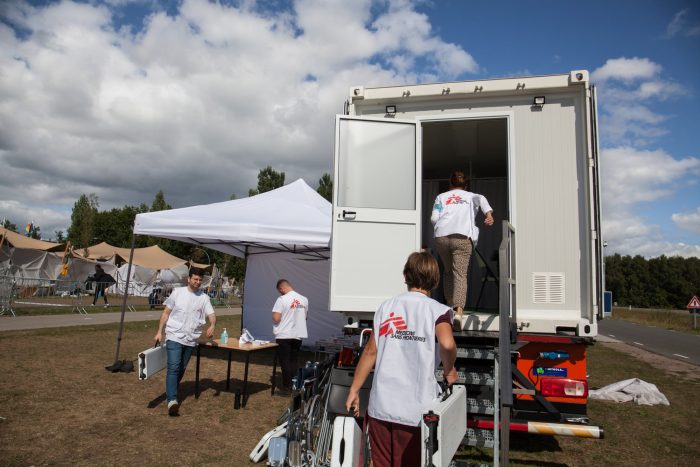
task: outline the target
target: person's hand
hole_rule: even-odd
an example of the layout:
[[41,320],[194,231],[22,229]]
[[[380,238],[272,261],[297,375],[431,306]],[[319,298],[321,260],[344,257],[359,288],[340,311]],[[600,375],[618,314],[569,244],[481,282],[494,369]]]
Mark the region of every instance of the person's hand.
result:
[[487,214],[485,218],[484,223],[486,226],[490,226],[494,224],[494,220],[491,214],[489,214],[491,213]]
[[359,404],[360,406],[359,393],[356,391],[350,390],[350,391],[346,400],[345,406],[348,413],[352,413],[354,417],[359,417]]
[[450,385],[454,384],[457,380],[458,379],[458,375],[456,370],[455,367],[452,367],[451,370],[444,374],[445,381]]
[[159,329],[154,338],[155,344],[156,345],[160,342],[162,341],[162,337],[161,332]]
[[215,328],[215,327],[213,324],[209,326],[206,333],[208,338],[209,338],[213,337]]

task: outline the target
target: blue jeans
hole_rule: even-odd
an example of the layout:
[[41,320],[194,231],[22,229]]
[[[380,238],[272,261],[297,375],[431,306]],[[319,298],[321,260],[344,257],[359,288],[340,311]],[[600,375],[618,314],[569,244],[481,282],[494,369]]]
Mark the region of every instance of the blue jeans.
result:
[[167,401],[178,400],[177,394],[179,384],[185,372],[186,368],[194,349],[194,346],[187,346],[174,341],[169,340],[165,343],[167,358],[166,391]]

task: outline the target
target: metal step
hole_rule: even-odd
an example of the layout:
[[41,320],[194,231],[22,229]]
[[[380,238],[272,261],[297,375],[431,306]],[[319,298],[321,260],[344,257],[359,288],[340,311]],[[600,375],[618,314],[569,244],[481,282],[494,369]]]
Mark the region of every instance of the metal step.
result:
[[475,348],[461,348],[457,347],[457,358],[479,359],[484,360],[493,360],[495,356],[495,353],[493,349]]
[[[493,375],[489,373],[473,372],[469,372],[461,370],[457,370],[458,378],[455,384],[479,385],[486,386],[494,386],[494,380]],[[439,369],[435,371],[435,375],[439,382],[443,380],[443,369]]]
[[464,438],[461,443],[463,445],[475,447],[480,447],[493,448],[494,444],[493,432],[490,430],[467,428],[467,432]]
[[467,401],[467,414],[473,414],[494,415],[494,407],[493,400],[485,399],[469,398],[468,396]]

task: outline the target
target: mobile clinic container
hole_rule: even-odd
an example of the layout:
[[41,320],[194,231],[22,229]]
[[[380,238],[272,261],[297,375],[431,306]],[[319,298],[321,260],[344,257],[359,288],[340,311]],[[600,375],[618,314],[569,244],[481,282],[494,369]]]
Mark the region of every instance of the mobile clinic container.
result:
[[[343,311],[354,325],[371,326],[372,313],[383,300],[405,290],[401,269],[409,253],[424,248],[434,250],[430,214],[436,195],[448,189],[448,179],[452,170],[464,170],[470,180],[468,190],[485,195],[494,210],[495,226],[483,228],[483,216],[476,219],[481,231],[471,263],[467,306],[468,320],[464,331],[456,333],[460,351],[459,367],[475,414],[469,425],[478,429],[495,425],[488,408],[478,411],[479,395],[491,398],[495,386],[468,380],[470,371],[485,363],[473,358],[473,349],[490,349],[498,355],[500,327],[512,327],[501,334],[513,345],[499,349],[502,355],[513,355],[514,395],[511,430],[535,420],[551,423],[552,432],[587,422],[586,344],[597,335],[597,320],[602,308],[602,278],[595,97],[587,70],[559,75],[372,88],[354,85],[345,106],[345,114],[336,117],[335,158],[330,306],[333,311]],[[499,319],[499,308],[505,309],[505,322]],[[602,436],[599,432],[577,436]],[[511,364],[501,357],[501,365]]]

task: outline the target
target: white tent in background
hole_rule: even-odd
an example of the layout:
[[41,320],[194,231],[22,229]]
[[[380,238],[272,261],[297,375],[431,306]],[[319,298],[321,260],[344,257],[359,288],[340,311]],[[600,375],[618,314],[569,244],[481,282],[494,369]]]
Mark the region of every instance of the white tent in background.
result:
[[247,264],[244,294],[243,324],[256,338],[272,340],[271,309],[278,295],[275,285],[279,278],[287,278],[298,291],[309,298],[310,304],[308,323],[310,343],[338,333],[343,324],[342,315],[328,311],[329,248],[332,206],[302,180],[298,180],[275,190],[247,198],[205,205],[140,214],[136,215],[134,234],[172,239],[210,248],[246,259]]

